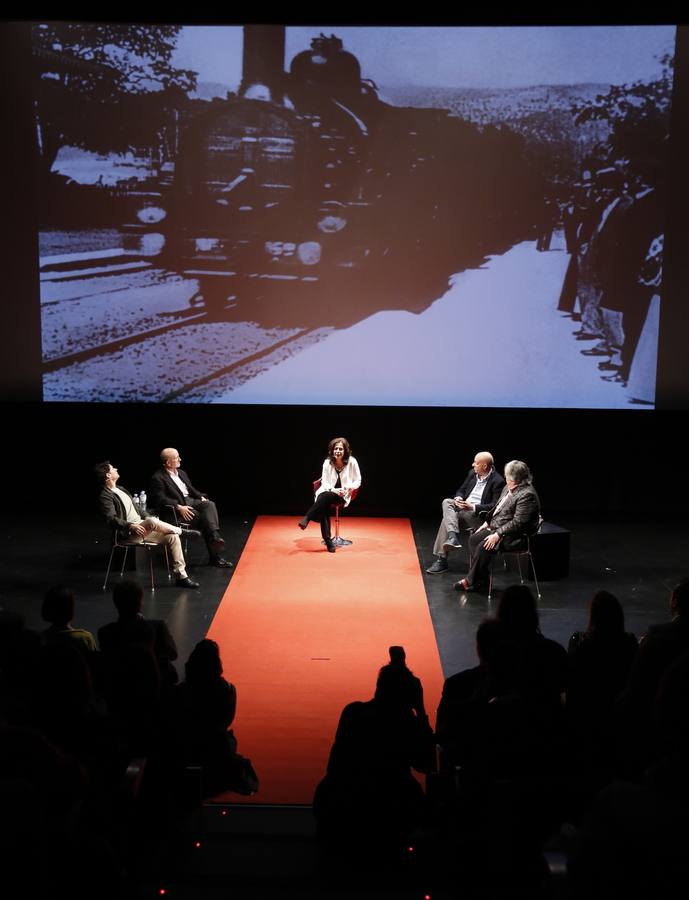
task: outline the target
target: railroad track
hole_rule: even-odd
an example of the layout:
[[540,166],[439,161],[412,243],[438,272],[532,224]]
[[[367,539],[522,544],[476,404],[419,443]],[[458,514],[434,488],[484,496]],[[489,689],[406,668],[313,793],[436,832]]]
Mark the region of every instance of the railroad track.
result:
[[178,312],[173,314],[179,320],[174,322],[168,322],[163,325],[153,326],[134,334],[121,337],[108,342],[44,361],[43,366],[43,373],[53,372],[76,363],[84,362],[110,353],[117,352],[129,346],[143,342],[153,337],[175,331],[186,327],[193,322],[203,321],[209,315],[204,311],[200,312],[192,309]]

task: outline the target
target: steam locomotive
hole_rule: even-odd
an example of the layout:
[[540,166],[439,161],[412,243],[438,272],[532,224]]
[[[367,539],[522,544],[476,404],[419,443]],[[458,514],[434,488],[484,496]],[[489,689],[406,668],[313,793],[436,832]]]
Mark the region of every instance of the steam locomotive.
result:
[[[457,265],[457,259],[470,248],[484,247],[495,224],[495,208],[507,209],[497,174],[492,177],[475,128],[444,110],[393,106],[380,99],[375,83],[362,78],[359,62],[335,35],[315,37],[309,50],[298,53],[284,72],[284,27],[246,25],[244,35],[243,80],[237,96],[202,104],[202,110],[186,114],[180,123],[178,151],[161,229],[165,236],[163,265],[198,282],[199,290],[190,300],[219,315],[247,300],[303,310],[322,324],[335,318],[337,308],[397,306],[414,310],[425,308]],[[494,203],[486,194],[489,184],[496,193]],[[439,279],[433,290],[426,282]]]

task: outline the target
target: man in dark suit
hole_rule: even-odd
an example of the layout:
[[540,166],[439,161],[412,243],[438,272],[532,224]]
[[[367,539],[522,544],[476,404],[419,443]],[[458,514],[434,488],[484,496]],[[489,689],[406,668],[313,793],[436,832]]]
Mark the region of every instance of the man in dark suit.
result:
[[181,457],[175,448],[167,448],[161,451],[161,468],[155,472],[151,480],[150,491],[150,502],[162,518],[169,518],[173,521],[182,521],[199,529],[203,535],[209,553],[209,564],[220,568],[231,567],[232,563],[220,556],[226,544],[220,533],[218,515],[216,504],[193,486],[186,472],[180,469]]
[[426,571],[430,574],[437,574],[447,570],[447,550],[460,548],[459,533],[460,529],[477,528],[480,523],[480,514],[489,510],[495,505],[505,485],[504,479],[495,471],[493,457],[487,450],[476,454],[471,469],[453,497],[444,499],[442,503],[443,516],[433,549],[436,560]]
[[525,544],[525,538],[538,532],[540,517],[540,505],[538,495],[533,487],[530,470],[523,461],[513,460],[505,465],[506,485],[493,509],[489,512],[485,522],[472,534],[469,541],[470,555],[470,564],[467,577],[455,583],[454,588],[460,591],[470,591],[478,589],[487,584],[491,558],[501,546],[504,550],[519,549]]

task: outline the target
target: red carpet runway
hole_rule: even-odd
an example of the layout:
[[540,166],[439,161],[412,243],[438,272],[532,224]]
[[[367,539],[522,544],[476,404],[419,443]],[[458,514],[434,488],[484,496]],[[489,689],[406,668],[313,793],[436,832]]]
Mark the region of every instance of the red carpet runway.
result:
[[[251,758],[262,784],[255,803],[310,803],[317,783],[323,776],[341,710],[347,702],[372,698],[379,667],[387,662],[389,645],[403,645],[408,665],[423,682],[426,708],[433,723],[443,679],[410,523],[407,519],[342,518],[341,533],[355,543],[332,554],[323,547],[318,526],[312,523],[304,533],[297,528],[297,518],[259,516],[207,635],[219,643],[226,678],[238,687],[237,715],[233,727],[242,754]],[[229,793],[226,797],[236,803],[238,795]]]

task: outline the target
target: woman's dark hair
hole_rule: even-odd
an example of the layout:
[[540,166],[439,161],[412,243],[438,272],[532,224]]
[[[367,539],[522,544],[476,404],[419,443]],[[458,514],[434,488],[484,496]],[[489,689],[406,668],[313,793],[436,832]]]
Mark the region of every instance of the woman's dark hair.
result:
[[344,452],[343,453],[343,462],[347,463],[351,455],[351,449],[349,443],[345,437],[336,437],[331,440],[328,445],[328,454],[331,464],[334,464],[334,456],[333,452],[337,443],[342,443]]
[[218,644],[210,639],[203,639],[196,644],[185,664],[185,678],[188,683],[196,683],[213,681],[222,676],[223,670]]
[[605,590],[599,590],[590,601],[588,631],[591,632],[624,633],[624,612],[618,599],[611,593]]

